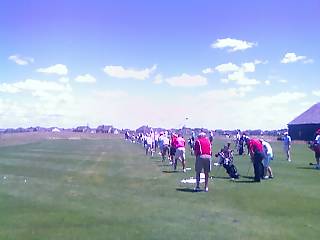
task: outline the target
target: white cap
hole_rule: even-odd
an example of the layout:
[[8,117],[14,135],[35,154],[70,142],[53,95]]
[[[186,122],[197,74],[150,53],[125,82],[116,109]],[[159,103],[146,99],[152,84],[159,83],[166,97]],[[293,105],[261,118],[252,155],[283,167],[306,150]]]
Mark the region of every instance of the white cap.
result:
[[201,132],[197,135],[200,137],[205,137],[206,135],[206,133],[202,132]]

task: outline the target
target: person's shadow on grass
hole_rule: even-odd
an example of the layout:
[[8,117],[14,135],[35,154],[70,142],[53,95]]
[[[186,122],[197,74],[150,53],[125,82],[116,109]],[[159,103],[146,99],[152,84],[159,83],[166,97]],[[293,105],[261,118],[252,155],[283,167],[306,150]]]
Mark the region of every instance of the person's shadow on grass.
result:
[[241,176],[242,178],[249,179],[254,179],[254,177],[252,176]]
[[210,176],[210,179],[230,179],[230,177],[224,176]]
[[[232,182],[239,183],[254,183],[256,182],[252,180],[254,180],[254,177],[250,176],[241,176],[240,180],[236,180]],[[248,179],[246,180],[241,180],[241,178]]]
[[319,170],[313,167],[295,167],[298,169],[313,170],[315,170],[319,171]]
[[158,164],[159,167],[168,167],[172,166],[172,165],[168,163],[169,164],[164,163],[162,164]]
[[236,183],[257,183],[255,181],[251,180],[237,180],[232,182]]
[[200,192],[198,191],[193,190],[195,189],[187,188],[176,188],[176,191],[182,192],[186,192],[191,193]]
[[172,173],[176,173],[179,171],[175,170],[164,170],[161,172],[169,174]]

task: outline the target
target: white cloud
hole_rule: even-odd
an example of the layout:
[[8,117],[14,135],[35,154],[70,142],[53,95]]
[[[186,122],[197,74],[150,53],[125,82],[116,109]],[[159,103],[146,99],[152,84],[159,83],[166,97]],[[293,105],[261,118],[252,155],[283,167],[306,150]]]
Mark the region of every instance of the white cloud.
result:
[[20,92],[19,88],[17,88],[14,84],[2,83],[0,85],[0,92],[9,93],[15,93]]
[[220,80],[222,83],[229,83],[230,80],[226,78],[224,78]]
[[19,65],[27,65],[34,62],[34,59],[29,57],[23,57],[19,55],[12,55],[8,57],[8,59],[14,62]]
[[236,98],[240,98],[244,97],[247,93],[251,92],[253,89],[251,86],[246,86],[244,87],[234,88],[220,89],[212,90],[204,92],[200,94],[200,98],[203,99],[203,98],[212,100],[220,102],[228,101],[228,100]]
[[[296,105],[307,96],[305,93],[297,92],[281,92],[274,95],[256,96],[246,97],[249,92],[252,91],[252,87],[247,86],[242,88],[238,88],[220,89],[209,91],[202,93],[198,96],[191,96],[195,100],[190,101],[195,107],[189,106],[191,110],[189,114],[190,118],[196,118],[195,127],[199,126],[199,121],[204,126],[208,126],[225,129],[279,129],[285,127],[288,122],[292,120],[296,116],[303,111],[303,107],[297,107]],[[205,118],[197,117],[203,115],[203,111],[207,114]],[[211,112],[208,112],[207,109],[215,109]],[[227,108],[229,114],[225,114]]]
[[70,79],[67,77],[62,77],[58,79],[59,82],[64,83],[69,83]]
[[45,68],[41,68],[37,69],[37,72],[45,73],[49,74],[66,75],[68,74],[68,70],[66,66],[62,64],[58,64]]
[[122,98],[127,97],[129,96],[127,92],[122,90],[107,90],[103,91],[98,91],[94,92],[94,95],[100,98]]
[[223,64],[221,64],[215,67],[216,70],[221,73],[225,73],[238,71],[241,68],[235,64],[234,64],[230,62],[229,63]]
[[255,60],[254,63],[255,65],[260,64],[268,64],[268,60]]
[[179,76],[175,76],[170,78],[167,78],[165,81],[170,85],[176,87],[190,87],[203,86],[207,85],[207,80],[205,77],[198,75],[190,75],[183,73],[183,74]]
[[103,70],[105,73],[112,77],[119,78],[131,78],[140,80],[144,80],[150,77],[151,74],[156,70],[157,66],[155,65],[154,65],[150,68],[146,68],[142,70],[139,70],[131,68],[127,68],[127,69],[121,66],[115,66],[111,65],[109,66],[105,66]]
[[249,78],[245,76],[245,72],[241,70],[236,72],[235,72],[231,74],[228,74],[228,78],[230,81],[234,81],[239,85],[256,85],[260,83],[259,81],[253,78]]
[[262,64],[263,62],[259,60],[255,60],[254,62],[248,62],[244,63],[239,66],[230,62],[225,64],[221,64],[215,67],[215,69],[219,72],[223,74],[228,74],[226,78],[221,79],[221,82],[226,83],[233,81],[237,84],[240,85],[256,85],[260,83],[259,81],[253,78],[248,78],[245,73],[251,73],[255,72],[256,68],[255,66],[258,64]]
[[214,69],[210,68],[205,68],[207,69],[203,69],[202,72],[203,74],[207,74],[215,72],[214,71]]
[[163,78],[161,74],[157,74],[155,77],[154,81],[152,82],[155,84],[159,84],[163,83]]
[[284,84],[289,82],[285,79],[280,79],[279,82]]
[[246,41],[229,38],[224,38],[226,39],[218,39],[213,43],[211,45],[212,48],[217,48],[221,49],[223,48],[227,48],[229,52],[233,52],[241,50],[245,50],[252,47],[257,45],[256,43],[248,42]]
[[84,83],[95,83],[96,81],[96,80],[93,76],[89,74],[84,74],[86,75],[80,75],[75,78],[76,83],[77,82]]
[[[299,92],[282,92],[271,95],[255,96],[253,86],[242,86],[235,88],[228,88],[208,90],[190,95],[186,94],[178,95],[175,99],[175,110],[169,114],[165,114],[173,98],[159,98],[152,94],[143,96],[138,92],[127,92],[119,89],[88,92],[86,98],[68,90],[67,83],[64,91],[43,91],[30,100],[24,98],[22,93],[9,100],[0,98],[0,121],[3,126],[10,126],[14,127],[35,125],[48,126],[75,126],[89,123],[93,127],[103,124],[111,124],[117,127],[134,129],[142,125],[165,127],[180,127],[185,124],[189,127],[198,127],[232,129],[276,129],[285,127],[287,123],[304,110],[305,106],[298,105],[306,99],[306,94]],[[188,116],[189,120],[185,122],[184,116]],[[127,117],[130,112],[130,118]],[[17,100],[20,95],[21,99]]]
[[275,82],[281,83],[284,84],[288,83],[288,80],[284,79],[280,76],[276,75],[269,75],[267,78],[267,79],[272,81]]
[[[278,94],[273,96],[257,97],[262,101],[270,102],[277,104],[286,104],[292,101],[299,100],[300,100],[306,97],[306,94],[301,92],[282,92]],[[266,99],[270,99],[268,100]],[[270,100],[271,99],[271,101]]]
[[320,90],[316,90],[312,91],[312,94],[318,97],[320,97]]
[[[61,125],[67,119],[72,116],[68,115],[73,107],[77,107],[74,103],[75,98],[74,98],[72,89],[70,85],[57,82],[46,81],[27,79],[23,81],[12,83],[6,83],[0,84],[0,92],[11,93],[16,93],[14,97],[7,96],[5,102],[4,102],[6,106],[1,106],[1,98],[0,101],[0,122],[4,122],[6,126],[11,127],[23,126],[28,127],[32,125],[51,126],[55,126],[60,123]],[[73,121],[75,118],[69,118]]]
[[255,72],[255,63],[251,62],[247,62],[249,63],[244,63],[242,64],[242,68],[243,72]]
[[314,63],[314,60],[312,59],[308,59],[302,62],[305,64],[310,64]]
[[265,82],[264,80],[265,85],[270,85],[271,83],[271,81],[270,80],[266,80]]
[[14,83],[4,83],[0,84],[0,92],[11,93],[18,93],[26,91],[30,91],[31,92],[35,95],[39,94],[41,92],[55,92],[70,91],[71,89],[70,85],[68,85],[62,84],[57,82],[45,81],[31,79],[27,79],[24,81],[22,81]]
[[306,56],[298,56],[294,53],[286,53],[284,57],[281,61],[281,63],[285,64],[290,63],[291,63],[304,60],[306,59]]

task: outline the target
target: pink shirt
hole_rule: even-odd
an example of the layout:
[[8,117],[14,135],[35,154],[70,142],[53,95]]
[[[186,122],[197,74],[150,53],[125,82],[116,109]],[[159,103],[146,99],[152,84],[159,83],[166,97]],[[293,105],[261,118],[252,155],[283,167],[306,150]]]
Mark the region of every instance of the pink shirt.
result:
[[211,148],[211,144],[208,138],[204,137],[199,137],[196,141],[194,150],[195,156],[197,156],[206,155],[211,156],[212,152]]
[[178,137],[175,142],[176,143],[175,146],[176,148],[185,147],[185,141],[182,137]]

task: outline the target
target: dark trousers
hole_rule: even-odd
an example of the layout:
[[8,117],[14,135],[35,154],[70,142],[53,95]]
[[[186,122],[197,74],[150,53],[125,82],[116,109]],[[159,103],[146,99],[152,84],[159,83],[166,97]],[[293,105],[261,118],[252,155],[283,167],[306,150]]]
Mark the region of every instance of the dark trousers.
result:
[[260,180],[263,176],[264,172],[264,168],[262,162],[263,158],[263,154],[261,153],[255,153],[254,156],[253,160],[254,174],[254,180],[256,181],[260,181]]
[[239,150],[239,155],[242,155],[243,153],[243,146],[240,145]]

